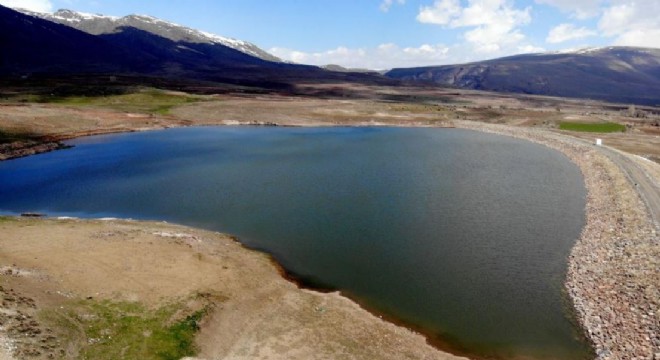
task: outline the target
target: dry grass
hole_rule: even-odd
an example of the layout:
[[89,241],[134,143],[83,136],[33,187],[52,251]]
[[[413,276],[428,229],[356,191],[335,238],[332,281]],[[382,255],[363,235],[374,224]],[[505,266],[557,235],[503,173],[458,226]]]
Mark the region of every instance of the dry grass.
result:
[[[350,84],[301,85],[298,90],[306,96],[262,95],[244,95],[240,94],[195,96],[179,93],[147,89],[132,93],[97,97],[72,97],[51,99],[61,103],[27,103],[5,100],[0,105],[0,135],[0,141],[21,140],[21,136],[48,137],[58,139],[91,134],[192,125],[226,125],[272,123],[283,125],[327,126],[338,125],[450,126],[453,120],[466,120],[529,127],[558,128],[562,122],[627,124],[628,130],[624,133],[602,134],[607,143],[622,150],[660,161],[660,139],[653,124],[659,120],[653,117],[642,119],[628,118],[625,111],[618,107],[603,103],[532,96],[508,95],[451,89],[431,88],[380,87]],[[572,132],[572,136],[588,138],[594,135]],[[660,113],[660,110],[646,109],[648,113]]]

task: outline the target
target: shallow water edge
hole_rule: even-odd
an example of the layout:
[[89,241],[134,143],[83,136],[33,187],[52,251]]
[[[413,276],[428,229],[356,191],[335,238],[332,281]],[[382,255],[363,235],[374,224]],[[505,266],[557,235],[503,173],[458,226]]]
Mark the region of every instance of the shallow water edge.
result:
[[[578,144],[570,142],[563,143],[557,134],[543,133],[539,131],[522,131],[519,129],[514,129],[502,127],[484,126],[473,124],[459,124],[470,129],[491,132],[496,132],[505,135],[513,136],[540,143],[563,152],[582,169],[583,175],[586,177],[590,168],[585,168],[584,162],[576,162],[576,158],[585,154],[579,152],[589,148],[585,145],[582,149]],[[575,292],[569,291],[569,295],[571,295],[574,304],[581,302],[575,300]],[[429,341],[440,348],[445,347],[437,344],[431,338]],[[290,278],[292,276],[283,271],[283,275]],[[592,196],[592,190],[587,185],[587,190]],[[572,256],[571,261],[576,262],[576,258]],[[309,285],[302,281],[302,286]],[[590,196],[587,201],[593,201]],[[587,204],[587,209],[590,209],[590,204]],[[584,326],[584,320],[579,322]],[[351,297],[350,293],[345,295]],[[294,275],[292,280],[296,280]],[[376,315],[380,315],[376,311]],[[583,232],[583,237],[586,235]]]

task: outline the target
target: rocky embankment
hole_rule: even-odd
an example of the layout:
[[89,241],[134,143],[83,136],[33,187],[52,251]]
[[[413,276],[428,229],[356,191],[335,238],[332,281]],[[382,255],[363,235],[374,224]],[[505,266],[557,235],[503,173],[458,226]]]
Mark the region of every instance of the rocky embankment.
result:
[[[645,359],[660,360],[660,241],[658,230],[651,220],[644,204],[634,186],[617,165],[595,147],[579,140],[545,130],[502,126],[466,121],[455,121],[457,127],[495,133],[530,140],[560,151],[580,167],[583,174],[587,193],[585,224],[581,235],[571,252],[565,286],[574,307],[578,320],[595,351],[597,360],[614,359]],[[12,148],[10,144],[0,146],[0,160],[6,158],[8,148],[18,156],[57,149],[60,143],[36,144],[37,148],[23,147]],[[651,163],[645,165],[654,167],[650,173],[658,174],[660,166]],[[0,348],[8,345],[0,339]]]
[[32,155],[61,149],[66,147],[65,145],[59,142],[51,142],[49,141],[43,142],[32,140],[26,141],[18,141],[4,144],[0,144],[0,161]]
[[588,193],[587,197],[585,225],[579,239],[571,252],[565,286],[575,309],[579,322],[593,346],[598,360],[613,359],[660,359],[660,240],[658,233],[637,191],[619,168],[595,147],[567,137],[546,131],[507,127],[467,122],[460,122],[461,127],[527,139],[561,151],[581,168]]

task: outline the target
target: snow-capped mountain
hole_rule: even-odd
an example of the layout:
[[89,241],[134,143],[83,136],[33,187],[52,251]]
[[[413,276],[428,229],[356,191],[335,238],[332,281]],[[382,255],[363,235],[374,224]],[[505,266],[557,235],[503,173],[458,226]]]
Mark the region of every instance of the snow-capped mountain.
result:
[[148,16],[133,15],[120,18],[61,10],[53,14],[37,14],[24,11],[20,12],[0,5],[0,77],[18,79],[42,77],[64,77],[78,81],[106,79],[108,75],[121,75],[132,81],[155,83],[185,83],[204,88],[217,84],[282,91],[293,91],[299,82],[357,82],[367,84],[392,84],[396,81],[371,74],[333,72],[314,66],[294,64],[283,62],[253,45],[246,42],[221,37],[174,24]]
[[225,37],[197,30],[146,15],[130,15],[122,17],[107,16],[98,14],[92,14],[63,9],[51,14],[34,12],[21,9],[16,9],[26,14],[72,27],[93,35],[111,34],[117,32],[123,27],[131,27],[151,33],[176,42],[208,44],[220,44],[264,60],[276,62],[282,62],[282,60],[249,42]]

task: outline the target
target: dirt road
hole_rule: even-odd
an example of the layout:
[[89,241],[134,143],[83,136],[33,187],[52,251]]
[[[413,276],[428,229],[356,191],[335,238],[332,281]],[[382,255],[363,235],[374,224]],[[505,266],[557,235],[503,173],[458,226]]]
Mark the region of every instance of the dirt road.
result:
[[582,138],[578,138],[574,136],[569,137],[582,145],[592,146],[600,152],[605,155],[620,168],[640,196],[645,205],[653,223],[657,231],[660,231],[660,179],[656,176],[659,174],[651,174],[649,171],[651,164],[647,166],[642,166],[643,162],[653,163],[643,157],[628,153],[623,152],[609,146],[593,146],[592,143]]
[[642,159],[634,160],[629,154],[625,154],[615,149],[606,146],[602,146],[597,148],[617,165],[625,174],[628,178],[635,186],[640,196],[644,202],[656,228],[660,230],[660,184],[645,169],[641,167],[638,161],[646,161]]

